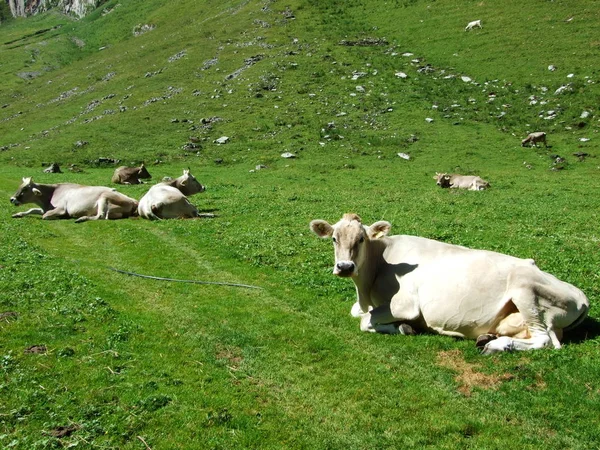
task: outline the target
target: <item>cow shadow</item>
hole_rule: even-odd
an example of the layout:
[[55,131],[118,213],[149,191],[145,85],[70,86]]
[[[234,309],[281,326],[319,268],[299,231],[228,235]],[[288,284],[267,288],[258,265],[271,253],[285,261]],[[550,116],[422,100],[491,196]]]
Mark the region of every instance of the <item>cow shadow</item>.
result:
[[571,330],[566,330],[563,337],[562,342],[565,343],[580,343],[589,339],[592,339],[600,336],[600,322],[594,318],[588,316],[584,321],[575,328]]

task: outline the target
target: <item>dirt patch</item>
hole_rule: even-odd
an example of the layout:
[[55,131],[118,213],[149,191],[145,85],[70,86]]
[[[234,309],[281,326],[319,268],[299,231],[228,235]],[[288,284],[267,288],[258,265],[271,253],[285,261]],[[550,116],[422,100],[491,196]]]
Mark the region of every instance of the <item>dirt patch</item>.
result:
[[244,359],[242,353],[241,348],[233,346],[218,345],[216,351],[216,358],[220,360],[225,360],[228,367],[233,370],[238,370]]
[[24,350],[25,353],[36,354],[44,354],[48,351],[45,345],[34,345],[29,347]]
[[61,438],[66,437],[70,435],[81,427],[77,424],[71,424],[73,425],[65,426],[60,426],[54,429],[47,433],[46,434],[60,439]]
[[7,311],[9,312],[4,312],[0,313],[0,320],[4,320],[8,321],[10,319],[15,319],[15,321],[18,317],[18,315],[17,313],[12,311]]
[[466,396],[470,396],[474,387],[485,389],[496,389],[501,383],[512,379],[513,375],[507,373],[499,375],[497,374],[485,374],[475,370],[480,367],[475,364],[471,364],[465,361],[460,350],[451,350],[438,353],[437,361],[440,366],[447,368],[458,373],[454,378],[459,385],[458,390]]

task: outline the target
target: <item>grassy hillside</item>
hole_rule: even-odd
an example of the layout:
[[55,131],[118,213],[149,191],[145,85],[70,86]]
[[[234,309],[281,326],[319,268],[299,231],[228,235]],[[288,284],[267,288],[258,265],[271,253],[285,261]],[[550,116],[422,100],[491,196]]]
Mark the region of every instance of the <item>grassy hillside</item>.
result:
[[[594,448],[600,440],[597,427],[599,334],[598,134],[599,1],[403,1],[193,1],[111,0],[80,22],[52,13],[0,24],[0,193],[6,200],[0,208],[0,444],[2,448],[35,449],[77,445],[82,448],[448,448]],[[590,319],[566,336],[564,349],[481,357],[472,342],[431,335],[408,337],[365,334],[348,314],[356,294],[350,281],[331,276],[332,248],[307,230],[310,219],[336,220],[349,210],[361,215],[365,223],[388,219],[394,233],[412,234],[534,259],[542,269],[580,287],[591,300]],[[191,199],[201,211],[215,213],[215,219],[152,222],[139,219],[86,223],[10,218],[17,209],[7,201],[26,175],[40,182],[109,185],[114,166],[145,161],[155,182],[189,167],[208,190]],[[453,171],[484,176],[493,187],[485,192],[446,191],[435,187],[434,172]],[[169,282],[129,277],[110,268],[169,278],[250,284],[261,289]],[[536,130],[547,131],[550,148],[521,148],[521,138]],[[117,186],[120,191],[139,199],[149,186]],[[41,173],[51,161],[60,163],[64,174]],[[481,18],[484,28],[464,32],[467,22]]]

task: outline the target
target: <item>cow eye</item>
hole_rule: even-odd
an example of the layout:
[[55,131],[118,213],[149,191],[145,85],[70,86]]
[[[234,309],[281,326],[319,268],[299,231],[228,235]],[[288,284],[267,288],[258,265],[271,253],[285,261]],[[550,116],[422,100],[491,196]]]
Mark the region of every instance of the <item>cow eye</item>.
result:
[[364,236],[361,236],[359,240],[359,243],[363,243],[364,241]]
[[337,241],[335,237],[332,237],[332,240],[334,244],[337,244]]

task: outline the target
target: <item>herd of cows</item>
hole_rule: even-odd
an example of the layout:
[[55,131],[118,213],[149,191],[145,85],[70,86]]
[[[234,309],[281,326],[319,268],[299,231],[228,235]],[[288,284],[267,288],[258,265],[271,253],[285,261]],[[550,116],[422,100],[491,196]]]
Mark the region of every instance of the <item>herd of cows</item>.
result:
[[[491,251],[471,249],[420,237],[404,235],[388,236],[391,226],[389,222],[379,221],[367,227],[356,214],[346,214],[334,226],[323,220],[313,220],[309,227],[318,237],[333,239],[335,260],[333,275],[353,279],[358,297],[350,312],[359,319],[362,331],[395,334],[414,334],[418,332],[432,332],[456,337],[476,339],[476,344],[485,355],[505,351],[539,349],[544,347],[559,348],[563,330],[574,327],[584,321],[589,309],[589,301],[581,290],[539,269],[533,260],[518,258]],[[147,219],[190,218],[201,216],[187,197],[205,190],[188,169],[178,178],[165,180],[152,186],[139,202],[109,187],[80,185],[71,183],[45,184],[35,183],[31,177],[25,178],[10,201],[15,205],[34,203],[37,207],[12,215],[16,218],[38,213],[44,219],[76,218],[76,222],[101,219],[119,219],[138,215]],[[484,190],[490,183],[477,176],[437,173],[434,177],[439,187]],[[143,164],[139,167],[118,167],[111,180],[116,184],[137,184],[151,176]],[[531,133],[521,144],[537,145],[538,141],[546,144],[545,133]]]
[[[32,203],[38,206],[12,215],[15,219],[33,214],[42,215],[42,219],[55,219],[76,218],[76,222],[103,219],[117,219],[138,216],[149,219],[190,218],[201,216],[196,208],[186,197],[206,190],[188,170],[184,170],[180,177],[163,181],[151,187],[145,195],[138,201],[119,192],[113,188],[102,186],[89,186],[70,183],[46,184],[35,183],[31,177],[23,178],[22,183],[10,200],[14,206]],[[139,167],[118,167],[112,178],[113,183],[122,184],[140,184],[140,180],[151,176],[143,164]]]

